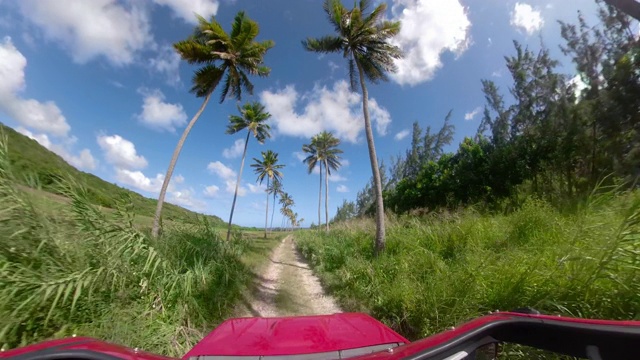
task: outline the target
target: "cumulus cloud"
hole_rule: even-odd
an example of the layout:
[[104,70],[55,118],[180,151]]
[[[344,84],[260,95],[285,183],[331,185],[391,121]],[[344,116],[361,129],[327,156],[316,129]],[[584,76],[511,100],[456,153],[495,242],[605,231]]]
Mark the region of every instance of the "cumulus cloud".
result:
[[263,182],[263,184],[256,184],[256,185],[249,183],[246,184],[246,185],[248,189],[251,193],[264,193],[266,190],[266,186]]
[[245,141],[244,139],[237,139],[231,147],[223,150],[223,157],[228,158],[226,159],[231,159],[239,157],[243,153],[244,149]]
[[165,102],[165,95],[159,90],[154,90],[140,89],[139,92],[144,96],[143,101],[142,109],[141,113],[136,116],[141,123],[152,129],[161,131],[164,130],[171,132],[175,132],[176,128],[186,125],[187,116],[181,104],[176,104]]
[[230,179],[234,180],[237,175],[236,172],[219,161],[218,161],[208,163],[207,169],[212,173],[224,180]]
[[220,3],[216,0],[153,0],[156,4],[169,7],[173,11],[175,15],[182,19],[186,22],[192,24],[196,24],[197,20],[194,14],[195,12],[207,19],[211,16],[216,14]]
[[[324,130],[333,132],[338,138],[354,143],[358,141],[359,136],[364,128],[364,122],[362,117],[361,100],[360,94],[350,91],[349,86],[346,81],[341,80],[334,83],[332,88],[317,85],[309,92],[300,95],[291,84],[282,89],[275,91],[264,91],[259,95],[262,102],[271,114],[277,132],[284,135],[308,138]],[[391,122],[391,116],[387,110],[379,106],[375,98],[370,98],[369,103],[370,116],[378,134],[385,135],[388,126]],[[296,111],[296,107],[303,107],[301,112]]]
[[125,139],[118,135],[114,135],[110,136],[106,135],[101,135],[97,137],[97,143],[104,152],[104,156],[107,162],[122,170],[132,170],[144,168],[148,165],[147,160],[142,156],[137,154],[134,144],[130,141]]
[[[329,175],[329,181],[334,182],[340,182],[347,181],[347,178],[344,177],[334,171]],[[319,168],[317,165],[312,171],[312,173],[318,175],[319,173]],[[324,167],[323,169],[323,177],[324,175]]]
[[53,143],[49,137],[45,134],[35,134],[27,129],[19,126],[16,131],[36,141],[42,146],[55,153],[61,157],[70,164],[75,167],[82,170],[92,170],[96,168],[97,162],[91,153],[89,149],[82,149],[76,156],[68,149],[76,139],[69,139],[67,142],[60,144]]
[[[225,186],[225,191],[228,193],[234,193],[235,191],[237,173],[232,169],[228,167],[219,161],[215,161],[208,164],[207,168],[211,173],[216,175],[224,182]],[[238,196],[245,196],[247,192],[247,189],[239,185],[238,192]]]
[[399,141],[407,137],[410,133],[411,132],[407,129],[405,129],[395,134],[394,139],[398,141]]
[[157,55],[149,60],[149,67],[156,72],[166,76],[166,82],[170,85],[178,85],[180,82],[180,78],[179,67],[181,59],[178,53],[174,50],[172,46],[168,45],[159,48]]
[[348,186],[341,184],[337,186],[336,191],[340,193],[345,193],[349,192]]
[[469,112],[465,113],[464,117],[464,121],[465,120],[469,121],[474,119],[482,110],[482,107],[476,107],[476,108]]
[[60,137],[67,137],[70,127],[61,111],[54,102],[50,101],[42,102],[32,99],[25,99],[21,97],[19,93],[25,89],[25,69],[27,64],[27,60],[19,50],[14,46],[10,37],[5,37],[0,44],[0,88],[0,110],[22,125],[41,132]]
[[443,52],[448,51],[460,55],[469,47],[471,23],[468,18],[465,9],[459,0],[442,1],[436,0],[393,0],[392,11],[394,20],[402,21],[400,33],[391,41],[403,50],[405,57],[396,61],[398,72],[390,75],[392,79],[399,84],[415,85],[430,80],[442,65],[440,57]]
[[206,187],[203,192],[204,196],[212,198],[217,196],[220,189],[219,187],[215,185],[211,185]]
[[78,63],[85,63],[97,57],[103,57],[115,66],[124,65],[132,63],[136,53],[149,45],[154,45],[147,11],[142,3],[133,1],[125,4],[116,0],[94,0],[90,1],[80,0],[54,1],[30,0],[23,0],[18,3],[22,15],[41,30],[41,34],[47,39],[60,43],[71,55],[74,61]]
[[543,19],[540,11],[534,9],[531,5],[524,3],[515,3],[514,9],[511,13],[511,17],[510,24],[515,27],[523,30],[529,35],[531,35],[542,28],[544,24],[544,19]]
[[193,189],[183,189],[170,192],[166,201],[173,204],[187,208],[194,211],[201,212],[205,211],[207,207],[207,203],[195,197],[194,198],[195,193]]
[[148,177],[138,170],[134,171],[115,167],[115,179],[122,184],[130,186],[136,189],[153,193],[159,193],[164,180],[164,175],[158,174],[153,178]]

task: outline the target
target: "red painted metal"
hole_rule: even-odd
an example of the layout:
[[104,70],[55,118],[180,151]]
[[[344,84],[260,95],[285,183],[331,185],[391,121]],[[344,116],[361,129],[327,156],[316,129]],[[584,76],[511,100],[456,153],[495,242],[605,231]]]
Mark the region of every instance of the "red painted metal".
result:
[[7,351],[0,352],[0,358],[9,358],[39,351],[54,349],[59,350],[87,350],[108,355],[125,360],[176,360],[172,358],[133,349],[92,338],[86,337],[74,337],[47,341],[24,347]]
[[393,343],[409,343],[409,341],[373,318],[365,314],[359,313],[342,313],[332,315],[264,318],[241,318],[227,320],[208,335],[182,358],[187,359],[195,356],[208,355],[221,355],[238,356],[261,355],[265,356],[276,355],[289,355],[337,351],[356,348]]
[[[557,321],[589,325],[607,325],[640,327],[640,321],[618,321],[572,318],[544,315],[533,315],[517,313],[501,312],[492,314],[472,320],[455,328],[412,343],[370,316],[358,313],[348,313],[317,316],[266,318],[240,318],[227,320],[209,334],[184,356],[183,360],[193,356],[214,355],[240,356],[263,355],[292,355],[335,351],[391,343],[406,343],[406,345],[395,348],[391,351],[384,351],[362,356],[356,359],[402,359],[420,352],[448,342],[470,331],[491,323],[526,318],[542,321]],[[86,337],[77,337],[44,342],[0,353],[0,358],[6,358],[49,350],[87,350],[109,355],[126,360],[173,360],[170,358],[144,352]]]

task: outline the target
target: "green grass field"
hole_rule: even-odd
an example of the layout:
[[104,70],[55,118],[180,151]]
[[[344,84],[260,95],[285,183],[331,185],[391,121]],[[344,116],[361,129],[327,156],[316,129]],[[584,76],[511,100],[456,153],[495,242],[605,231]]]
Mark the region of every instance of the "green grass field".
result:
[[543,202],[535,200],[527,201],[521,209],[508,215],[481,215],[472,210],[421,217],[406,216],[389,219],[386,251],[378,258],[372,257],[374,224],[368,221],[356,221],[335,226],[330,233],[307,231],[299,235],[298,245],[332,293],[337,297],[346,311],[365,311],[412,339],[427,336],[492,311],[531,306],[545,313],[608,319],[640,319],[640,192],[592,196],[589,203],[569,214],[557,211]]

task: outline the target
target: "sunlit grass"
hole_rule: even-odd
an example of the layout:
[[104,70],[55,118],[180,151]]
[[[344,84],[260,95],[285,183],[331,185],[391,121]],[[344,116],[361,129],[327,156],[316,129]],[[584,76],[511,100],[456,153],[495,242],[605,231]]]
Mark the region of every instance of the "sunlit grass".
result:
[[374,224],[365,219],[336,226],[330,233],[307,231],[299,235],[298,245],[311,262],[323,281],[339,300],[345,310],[366,311],[412,339],[435,333],[491,311],[531,306],[545,313],[608,319],[640,319],[640,198],[639,192],[616,194],[593,195],[585,206],[568,214],[562,213],[540,201],[530,199],[517,211],[508,215],[482,215],[471,210],[420,217],[405,216],[389,220],[386,252],[376,259],[371,256]]
[[242,236],[234,236],[231,242],[221,241],[220,230],[203,217],[199,224],[166,223],[163,235],[157,239],[150,238],[147,227],[140,225],[130,202],[124,197],[114,210],[107,211],[88,202],[86,190],[69,180],[59,181],[57,191],[68,200],[61,202],[29,192],[17,185],[10,168],[5,140],[0,139],[0,253],[0,346],[11,348],[46,339],[73,335],[90,336],[171,356],[181,356],[210,330],[227,317],[251,278],[251,273],[241,260],[249,241]]

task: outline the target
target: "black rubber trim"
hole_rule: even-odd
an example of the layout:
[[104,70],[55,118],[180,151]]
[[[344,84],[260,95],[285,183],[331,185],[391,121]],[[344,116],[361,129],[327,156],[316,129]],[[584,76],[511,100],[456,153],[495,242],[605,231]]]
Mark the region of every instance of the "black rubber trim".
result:
[[[72,349],[68,350],[61,350],[57,347],[54,347],[10,357],[7,359],[18,360],[59,360],[66,359],[89,360],[123,360],[121,358],[103,353],[90,350],[77,350]],[[70,344],[61,345],[61,346],[70,345]]]
[[474,342],[484,337],[490,336],[501,342],[514,343],[575,357],[587,358],[587,346],[597,346],[603,359],[640,359],[640,328],[631,326],[588,324],[578,323],[556,320],[528,318],[512,319],[500,320],[485,324],[461,335],[443,344],[425,350],[407,357],[404,359],[419,360],[428,360],[443,359],[467,348]]

